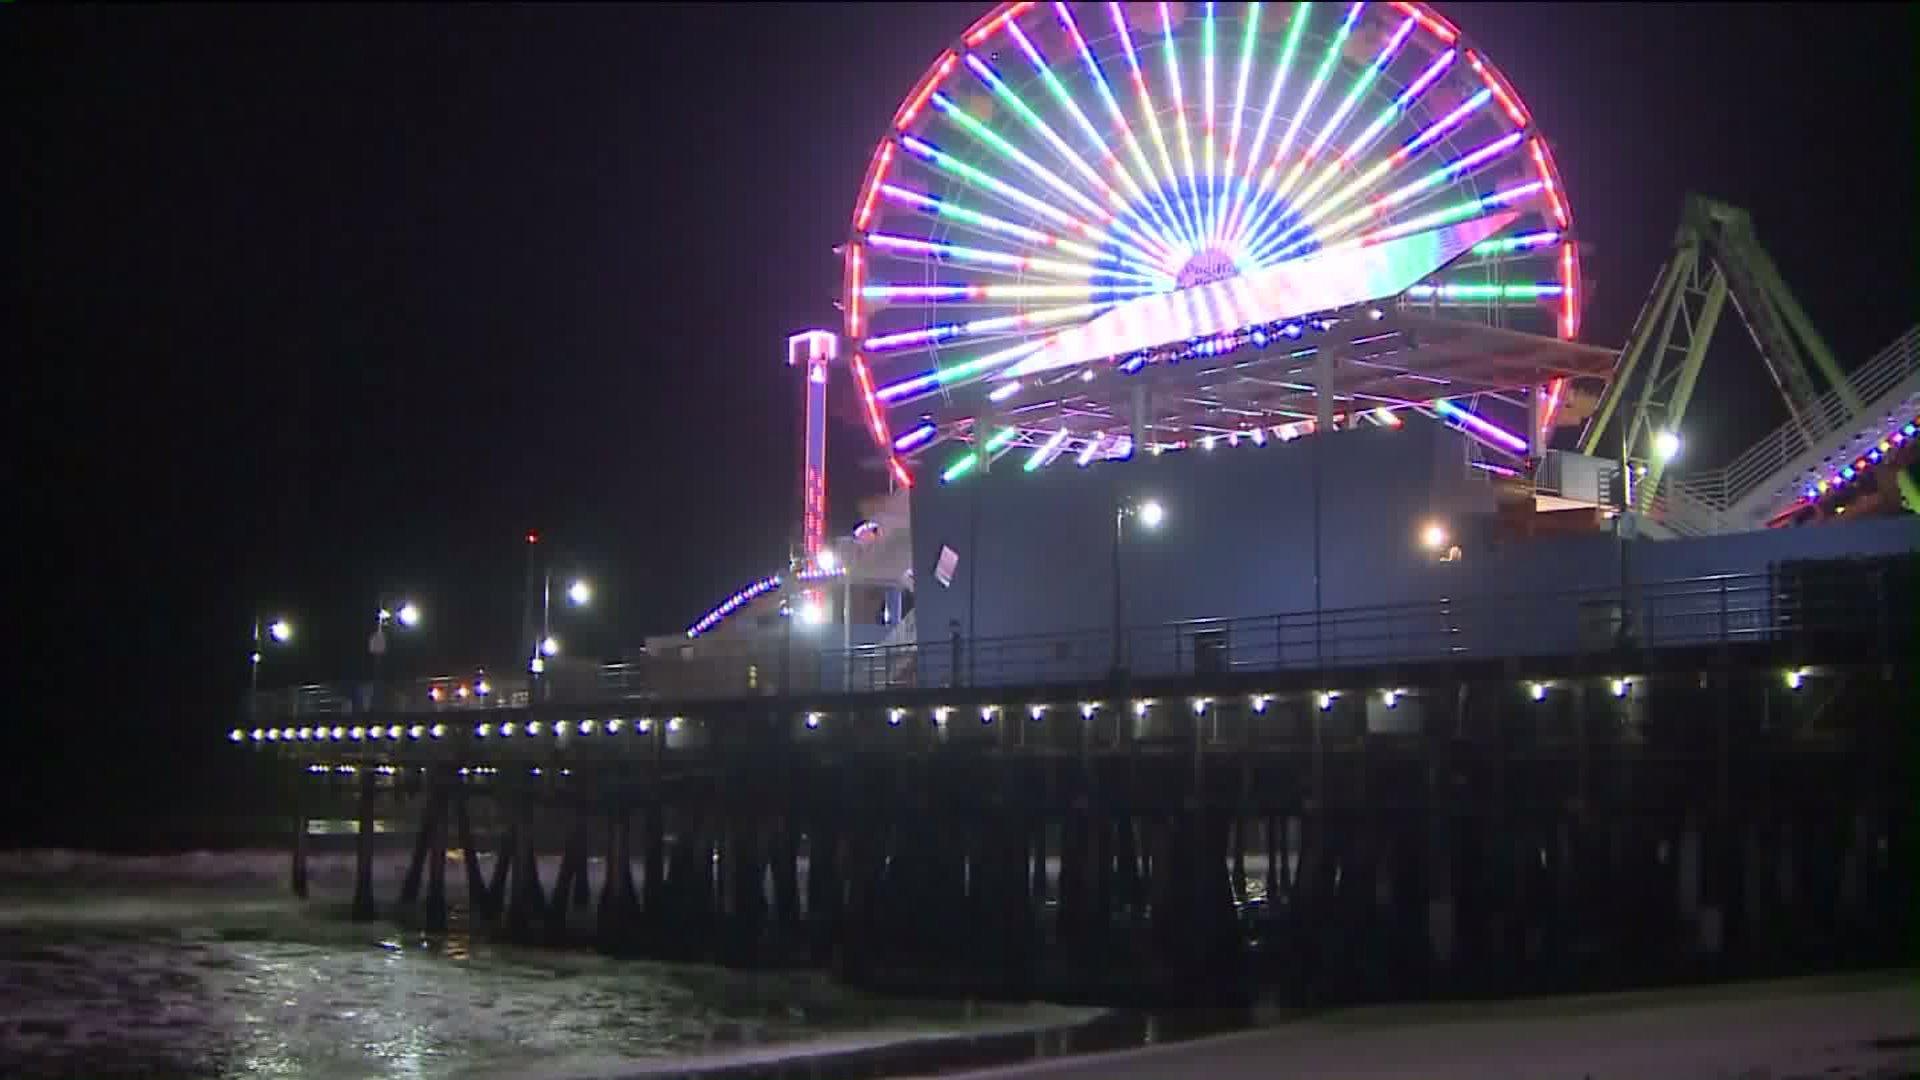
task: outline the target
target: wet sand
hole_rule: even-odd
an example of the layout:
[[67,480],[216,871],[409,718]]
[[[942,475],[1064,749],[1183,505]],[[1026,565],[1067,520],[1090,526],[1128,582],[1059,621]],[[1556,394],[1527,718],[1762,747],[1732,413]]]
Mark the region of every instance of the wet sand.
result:
[[1734,1080],[1891,1080],[1920,1076],[1920,971],[1827,977],[1580,997],[1340,1010],[1251,1031],[1197,1041],[953,1074],[979,1080],[1043,1077],[1053,1080],[1154,1080],[1197,1076],[1212,1080],[1323,1080]]

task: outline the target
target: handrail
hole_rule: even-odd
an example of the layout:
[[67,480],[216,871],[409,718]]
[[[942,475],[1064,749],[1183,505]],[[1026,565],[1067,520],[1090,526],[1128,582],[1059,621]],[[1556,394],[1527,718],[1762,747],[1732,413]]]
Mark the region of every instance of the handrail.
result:
[[[1594,587],[1550,593],[1500,592],[1399,604],[1180,621],[1125,630],[1123,642],[1134,678],[1157,678],[1241,672],[1300,671],[1452,659],[1579,656],[1608,652],[1625,642],[1655,648],[1791,640],[1796,635],[1844,636],[1858,656],[1893,655],[1891,637],[1913,632],[1889,614],[1885,590],[1783,591],[1775,572],[1699,576],[1620,587]],[[1110,680],[1113,634],[1109,629],[836,650],[783,650],[795,643],[777,639],[728,654],[605,666],[597,679],[570,683],[542,704],[600,707],[637,714],[656,700],[870,692],[909,688],[1091,683]],[[259,693],[249,701],[253,715],[263,718],[359,712],[445,713],[522,704],[503,695],[486,704],[428,701],[424,680],[384,688],[382,694],[317,686]]]
[[[1670,477],[1665,490],[1683,490],[1689,497],[1723,514],[1740,502],[1813,446],[1801,426],[1791,418],[1721,468]],[[1871,413],[1881,397],[1920,372],[1920,325],[1915,325],[1848,375],[1847,382],[1854,396],[1863,403],[1862,413]],[[1847,429],[1856,418],[1846,405],[1839,388],[1831,388],[1815,402],[1820,416],[1826,420],[1826,436],[1853,434]]]
[[1648,516],[1683,537],[1702,537],[1726,531],[1724,512],[1687,489],[1676,487],[1659,491],[1649,500],[1646,510]]

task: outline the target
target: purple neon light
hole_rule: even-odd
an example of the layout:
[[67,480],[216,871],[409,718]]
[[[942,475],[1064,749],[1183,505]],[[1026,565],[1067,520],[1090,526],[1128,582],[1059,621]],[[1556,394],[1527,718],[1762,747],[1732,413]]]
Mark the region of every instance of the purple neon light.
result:
[[1434,408],[1443,415],[1460,423],[1496,443],[1522,454],[1526,453],[1529,444],[1524,439],[1444,399],[1437,399],[1434,403]]
[[939,375],[936,371],[921,374],[881,388],[874,395],[879,401],[888,402],[905,397],[920,391],[935,388],[939,383]]
[[738,591],[686,630],[687,638],[694,638],[711,629],[736,610],[769,591],[781,587],[782,581],[778,574],[756,582]]
[[935,435],[937,428],[933,423],[924,423],[919,426],[903,434],[894,440],[893,447],[896,452],[906,452],[930,440]]

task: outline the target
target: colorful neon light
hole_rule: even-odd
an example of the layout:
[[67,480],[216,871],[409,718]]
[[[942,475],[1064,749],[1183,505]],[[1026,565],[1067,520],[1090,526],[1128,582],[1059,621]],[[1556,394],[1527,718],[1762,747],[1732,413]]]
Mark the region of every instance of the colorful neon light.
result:
[[1802,501],[1809,503],[1817,502],[1826,495],[1846,486],[1878,467],[1893,450],[1920,435],[1920,415],[1916,415],[1912,420],[1890,430],[1851,462],[1810,485],[1802,492]]
[[1059,429],[1051,436],[1028,458],[1023,467],[1026,472],[1034,471],[1053,458],[1070,435],[1065,427]]
[[1313,8],[1312,3],[1295,4],[1288,31],[1275,65],[1275,72],[1269,88],[1253,143],[1246,157],[1246,172],[1234,181],[1236,190],[1231,193],[1224,232],[1230,236],[1238,233],[1242,217],[1250,208],[1249,203],[1256,191],[1256,175],[1270,128]]
[[689,639],[697,637],[716,626],[730,614],[768,592],[781,587],[782,579],[777,574],[751,584],[738,591],[721,604],[717,606],[687,629],[686,635]]
[[[874,151],[850,216],[855,232],[844,247],[844,330],[869,423],[897,483],[910,479],[887,431],[887,409],[916,408],[897,422],[910,434],[923,425],[916,399],[985,378],[995,391],[1022,377],[1019,367],[1064,337],[1137,303],[1325,254],[1368,249],[1438,228],[1499,219],[1470,255],[1412,281],[1402,299],[1447,306],[1449,315],[1572,337],[1578,329],[1580,264],[1564,188],[1544,139],[1510,83],[1443,18],[1419,3],[1295,5],[1278,14],[1262,4],[1108,2],[1092,41],[1074,4],[1005,4],[984,15],[915,82]],[[1193,347],[1108,356],[1083,368],[1132,372],[1180,356],[1211,357],[1240,346],[1226,332],[1204,334]],[[1040,447],[1060,426],[1035,419],[1020,442]],[[1086,389],[1094,417],[1115,408],[1098,386]],[[1505,186],[1491,195],[1471,177],[1498,169]],[[958,363],[946,351],[967,341],[983,343]],[[1077,455],[1094,436],[1070,436],[1063,445]],[[940,438],[938,433],[905,444],[918,454]],[[1525,156],[1524,180],[1503,171]],[[1497,273],[1474,272],[1491,259],[1502,263]]]
[[838,340],[830,331],[812,330],[789,336],[787,366],[804,368],[806,372],[804,397],[805,403],[802,447],[803,470],[802,511],[802,550],[810,560],[824,543],[826,507],[826,399],[829,366],[837,356]]
[[1022,256],[964,245],[939,242],[928,239],[870,232],[866,238],[868,245],[891,251],[927,255],[938,259],[975,263],[1031,273],[1042,272],[1070,278],[1122,277],[1135,281],[1150,281],[1155,280],[1140,275],[1082,263],[1028,256]]
[[894,153],[894,143],[889,142],[882,144],[872,177],[855,219],[855,230],[865,229],[871,218],[876,200],[882,189],[884,179],[892,162]]
[[976,302],[992,300],[1073,299],[1109,300],[1158,291],[1150,285],[991,285],[940,284],[936,285],[869,285],[862,290],[866,299],[894,302]]
[[920,425],[895,439],[892,444],[895,451],[901,453],[907,452],[931,440],[937,432],[937,426],[929,422]]
[[1550,442],[1554,424],[1554,417],[1560,404],[1567,380],[1565,377],[1557,377],[1552,380],[1544,393],[1545,402],[1541,412],[1541,429],[1536,434],[1537,445],[1544,447]]
[[1444,43],[1451,44],[1457,40],[1458,35],[1445,21],[1418,4],[1402,2],[1396,2],[1391,5],[1396,9],[1419,21],[1422,26]]
[[[1396,54],[1416,24],[1413,19],[1407,18],[1377,55],[1375,59],[1354,82],[1332,116],[1325,124],[1278,189],[1276,198],[1284,200],[1312,162],[1317,159],[1327,143],[1341,128],[1364,94]],[[1302,192],[1299,202],[1303,202],[1310,198],[1310,192]],[[1321,177],[1329,176],[1330,172],[1322,172]]]
[[894,125],[896,129],[904,131],[913,121],[924,107],[927,101],[958,63],[956,55],[950,51],[945,53],[933,72],[929,75],[896,115]]
[[970,321],[962,324],[941,324],[910,331],[868,338],[864,345],[865,352],[874,353],[903,348],[914,345],[963,337],[1027,329],[1061,322],[1080,321],[1114,305],[1114,300]]
[[[1086,137],[1100,149],[1100,159],[1128,193],[1118,209],[1134,214],[1175,258],[1183,256],[1179,242],[1173,235],[1173,230],[1158,211],[1161,205],[1148,199],[1133,176],[1108,147],[1104,138],[1052,68],[1041,52],[1020,28],[1020,23],[1008,23],[1008,29],[1035,70],[1055,104],[1068,112]],[[1056,150],[1062,150],[1079,170],[1086,162],[1068,146],[1056,145]],[[1023,101],[1015,107],[1029,113]],[[1048,136],[1048,142],[1054,142],[1059,135]]]
[[[887,200],[933,216],[965,224],[981,230],[1018,240],[1029,246],[1053,249],[1075,255],[1094,266],[1107,265],[1118,266],[1122,261],[1118,254],[1016,223],[894,184],[882,184],[878,189]],[[1149,280],[1162,280],[1166,275],[1159,275]]]
[[1445,417],[1454,420],[1496,443],[1521,454],[1527,453],[1528,445],[1526,440],[1445,399],[1438,399],[1433,402],[1434,409]]
[[1410,299],[1437,299],[1445,301],[1558,298],[1564,292],[1563,287],[1556,283],[1495,285],[1489,284],[1452,284],[1437,286],[1429,284],[1415,285],[1404,293]]
[[[1003,81],[994,69],[977,55],[969,54],[965,60],[969,68],[999,99],[1007,104],[1093,187],[1111,209],[1125,215],[1130,209],[1126,198],[1112,188],[1086,160],[1043,118]],[[1177,268],[1180,257],[1173,244],[1150,224],[1144,232],[1136,232],[1128,221],[1123,218],[1114,222],[1115,227],[1136,237],[1152,251],[1143,253],[1151,262],[1166,268]],[[1018,37],[1031,55],[1036,52],[1024,36]],[[970,121],[969,128],[981,128],[977,121]]]
[[1467,58],[1471,67],[1493,93],[1508,116],[1515,125],[1524,128],[1528,122],[1528,116],[1508,92],[1500,80],[1475,52],[1468,50]]
[[1349,5],[1347,15],[1332,38],[1300,104],[1295,108],[1283,137],[1259,183],[1259,192],[1252,201],[1250,211],[1229,233],[1234,245],[1246,247],[1246,231],[1249,224],[1263,221],[1278,200],[1273,197],[1274,185],[1281,163],[1285,159],[1305,121],[1319,99],[1334,68],[1342,56],[1345,45],[1364,6],[1361,2]]
[[[1140,111],[1145,117],[1164,171],[1160,178],[1167,188],[1178,193],[1178,179],[1158,118],[1160,110],[1154,105],[1122,7],[1115,0],[1107,5],[1127,61]],[[1199,249],[1201,232],[1186,211],[1185,201],[1176,197],[1172,202],[1191,247]]]
[[[1261,254],[1303,232],[1308,234],[1290,247],[1282,248],[1274,258],[1283,260],[1312,242],[1323,243],[1362,222],[1378,218],[1440,184],[1456,179],[1486,158],[1461,165],[1471,154],[1448,164],[1355,211],[1326,228],[1309,230],[1328,214],[1341,207],[1457,127],[1487,102],[1491,96],[1484,89],[1395,149],[1394,153],[1369,168],[1337,193],[1304,212],[1296,223],[1269,242],[1257,236],[1252,243]],[[1515,144],[1502,139],[1503,146],[1491,153],[1502,152]],[[1517,142],[1517,133],[1507,137]]]
[[1016,3],[986,24],[968,35],[965,40],[969,46],[977,46],[989,38],[1000,29],[1025,12],[1033,4],[1026,2]]
[[1511,237],[1488,241],[1475,245],[1469,253],[1480,258],[1526,251],[1558,243],[1563,234],[1552,230],[1544,230],[1538,232],[1523,234]]

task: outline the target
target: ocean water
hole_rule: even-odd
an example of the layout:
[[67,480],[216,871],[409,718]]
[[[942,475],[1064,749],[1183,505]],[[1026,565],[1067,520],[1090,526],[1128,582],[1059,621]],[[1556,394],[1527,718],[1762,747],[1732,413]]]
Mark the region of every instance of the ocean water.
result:
[[[0,855],[0,1077],[116,1079],[122,1077],[204,1078],[293,1077],[339,1080],[613,1077],[687,1073],[703,1064],[798,1055],[994,1031],[1036,1030],[1091,1019],[1091,1009],[890,999],[854,992],[812,972],[753,973],[605,958],[587,952],[513,948],[454,931],[432,937],[344,919],[351,883],[351,856],[314,856],[310,903],[287,896],[285,854],[226,853],[137,858],[40,851]],[[377,862],[377,896],[393,897],[405,865],[398,854]]]

